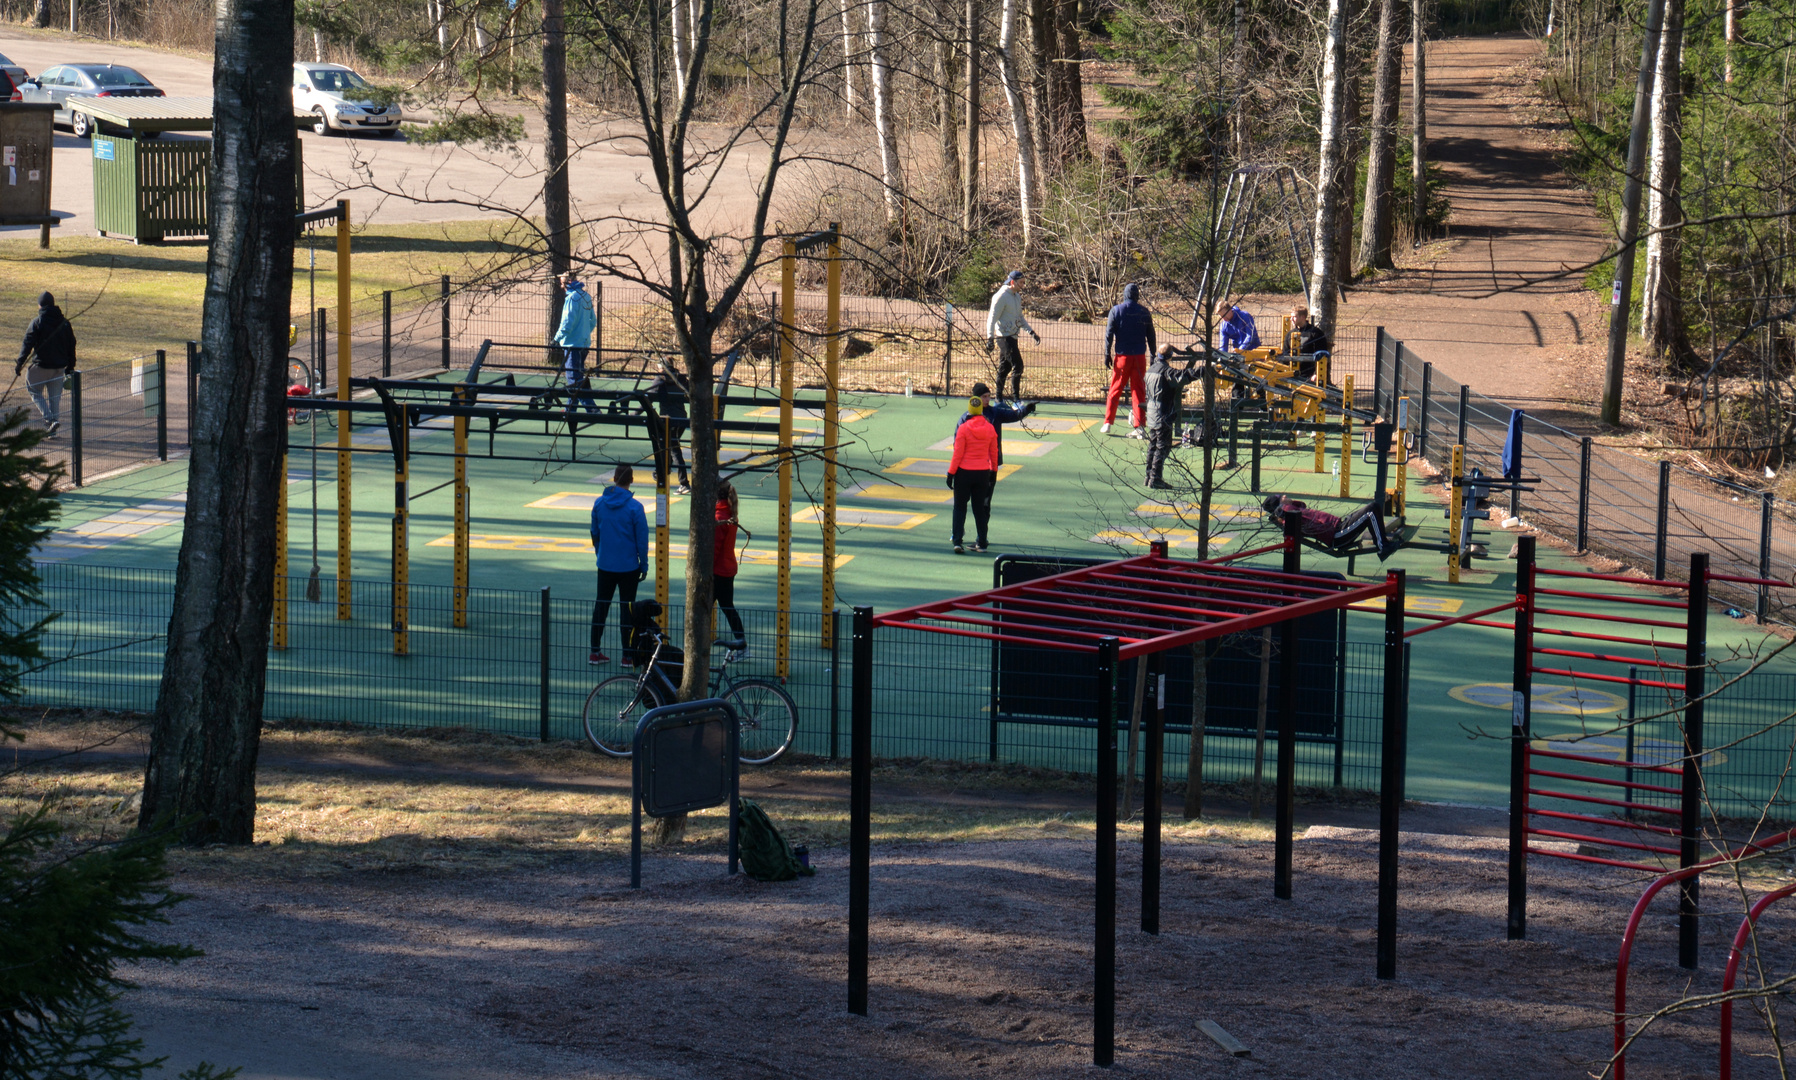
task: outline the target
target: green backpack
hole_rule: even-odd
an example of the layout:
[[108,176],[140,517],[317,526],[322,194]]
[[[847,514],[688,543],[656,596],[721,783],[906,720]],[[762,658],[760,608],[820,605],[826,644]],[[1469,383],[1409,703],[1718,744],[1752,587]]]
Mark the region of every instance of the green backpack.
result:
[[740,799],[738,817],[738,842],[744,872],[758,881],[785,881],[814,874],[814,870],[801,864],[789,844],[765,812],[752,799]]

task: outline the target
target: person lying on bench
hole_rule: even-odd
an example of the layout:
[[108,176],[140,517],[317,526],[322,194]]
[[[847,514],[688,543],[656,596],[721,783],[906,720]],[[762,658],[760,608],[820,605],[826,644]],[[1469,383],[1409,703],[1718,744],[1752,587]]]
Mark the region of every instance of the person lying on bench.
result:
[[1300,533],[1335,554],[1350,554],[1362,533],[1369,532],[1380,560],[1384,561],[1398,547],[1399,539],[1386,534],[1382,513],[1386,497],[1382,495],[1343,519],[1286,496],[1274,495],[1266,497],[1262,505],[1270,520],[1282,528],[1287,514],[1300,514]]

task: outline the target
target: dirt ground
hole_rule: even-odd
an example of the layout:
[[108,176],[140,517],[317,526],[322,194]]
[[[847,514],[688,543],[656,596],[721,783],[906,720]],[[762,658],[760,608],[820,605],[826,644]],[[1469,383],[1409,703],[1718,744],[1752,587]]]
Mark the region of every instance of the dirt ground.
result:
[[[566,859],[492,876],[365,872],[245,879],[222,851],[215,869],[193,864],[176,880],[192,897],[167,933],[208,950],[204,959],[141,971],[131,1006],[176,1066],[202,1058],[245,1065],[248,1077],[967,1077],[1080,1077],[1090,1070],[1093,845],[1084,827],[1068,825],[1064,839],[881,846],[874,851],[871,1016],[845,1012],[846,856],[840,848],[817,851],[818,876],[778,885],[724,877],[721,850],[650,856],[642,891],[630,891],[622,859]],[[1534,861],[1530,941],[1504,941],[1504,856],[1498,838],[1405,835],[1398,979],[1374,979],[1376,841],[1369,832],[1321,827],[1296,845],[1294,901],[1271,899],[1271,845],[1180,838],[1167,845],[1162,935],[1138,932],[1140,846],[1122,844],[1116,1072],[1151,1077],[1570,1077],[1596,1074],[1607,1051],[1616,944],[1639,882],[1559,859]],[[1713,1076],[1717,1014],[1709,1010],[1666,1021],[1629,1058],[1632,1077]],[[1629,985],[1636,1008],[1657,1008],[1686,990],[1686,974],[1675,967],[1675,902],[1663,902],[1649,921]],[[1734,918],[1708,924],[1695,991],[1715,990]],[[1250,1057],[1230,1058],[1195,1026],[1212,1019],[1250,1047]],[[1741,1051],[1764,1054],[1763,1025],[1743,1009]],[[1774,1076],[1772,1062],[1756,1056],[1735,1075]],[[1769,933],[1765,947],[1788,961],[1789,943]]]

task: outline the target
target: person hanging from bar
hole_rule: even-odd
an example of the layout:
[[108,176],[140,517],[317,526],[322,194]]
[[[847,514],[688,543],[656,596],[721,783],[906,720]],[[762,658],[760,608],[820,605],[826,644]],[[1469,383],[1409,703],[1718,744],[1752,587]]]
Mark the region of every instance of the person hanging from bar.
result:
[[1317,542],[1332,553],[1346,554],[1357,545],[1361,534],[1369,531],[1381,563],[1400,546],[1400,537],[1386,533],[1383,517],[1388,497],[1382,493],[1371,502],[1344,518],[1308,506],[1304,502],[1282,495],[1270,495],[1261,503],[1268,519],[1282,529],[1287,514],[1300,514],[1302,535]]

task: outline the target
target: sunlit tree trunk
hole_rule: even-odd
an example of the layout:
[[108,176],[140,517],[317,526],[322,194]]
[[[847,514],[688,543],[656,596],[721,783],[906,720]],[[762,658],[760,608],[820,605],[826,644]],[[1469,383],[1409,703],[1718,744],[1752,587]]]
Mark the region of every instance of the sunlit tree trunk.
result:
[[965,18],[966,26],[966,101],[965,144],[962,156],[962,230],[970,237],[978,223],[979,178],[981,150],[980,12],[980,0],[966,0]]
[[544,96],[544,228],[547,235],[550,273],[556,275],[566,272],[571,266],[571,190],[568,171],[567,86],[565,31],[563,0],[542,0],[543,20],[542,72]]
[[1058,85],[1058,91],[1049,89],[1054,106],[1051,125],[1055,159],[1063,165],[1084,158],[1088,153],[1087,131],[1083,111],[1083,79],[1079,60],[1082,53],[1082,43],[1079,0],[1058,0],[1056,61],[1050,76]]
[[843,64],[843,83],[844,103],[846,118],[852,122],[855,118],[857,104],[856,99],[857,92],[855,75],[858,63],[858,35],[854,32],[851,14],[852,0],[841,0],[840,9]]
[[1369,136],[1366,192],[1361,223],[1359,267],[1363,269],[1387,269],[1393,266],[1392,252],[1395,157],[1401,78],[1398,38],[1398,0],[1381,0],[1379,33],[1375,65],[1375,84]]
[[185,842],[244,844],[253,842],[256,810],[255,778],[273,597],[276,516],[282,485],[295,200],[295,140],[291,93],[295,33],[292,0],[217,0],[215,24],[214,121],[207,203],[211,225],[184,525],[161,683],[153,716],[140,825],[180,819]]
[[686,91],[688,72],[688,39],[687,28],[688,10],[685,0],[671,0],[669,7],[671,50],[671,58],[674,69],[674,92],[676,97],[684,98]]
[[1000,76],[1010,110],[1018,161],[1020,215],[1025,255],[1032,251],[1034,240],[1034,218],[1040,206],[1035,163],[1035,153],[1026,106],[1016,69],[1015,54],[1015,15],[1019,0],[1003,0],[999,45]]
[[874,116],[880,159],[887,223],[896,225],[902,212],[904,188],[890,85],[889,47],[886,40],[887,0],[867,0],[868,32],[868,46],[871,62]]
[[952,42],[958,23],[958,5],[951,0],[937,0],[938,32],[934,42],[934,68],[937,109],[936,119],[940,172],[954,200],[958,201],[960,176],[958,88],[955,51]]
[[1648,346],[1681,361],[1690,355],[1691,349],[1684,321],[1682,298],[1681,232],[1677,228],[1683,220],[1681,194],[1684,0],[1665,0],[1652,102],[1648,181],[1647,242],[1641,330]]
[[[1058,39],[1054,24],[1056,10],[1054,0],[1029,0],[1026,11],[1029,30],[1027,77],[1030,131],[1035,149],[1038,169],[1045,172],[1051,168],[1054,157],[1049,82],[1049,72],[1054,64]],[[1018,61],[1019,71],[1024,66]]]
[[1329,0],[1326,45],[1323,67],[1316,210],[1310,308],[1314,321],[1327,333],[1333,334],[1340,274],[1338,236],[1341,190],[1339,176],[1345,157],[1344,109],[1346,93],[1346,0]]
[[1411,112],[1413,205],[1411,209],[1413,242],[1418,246],[1425,237],[1427,213],[1426,176],[1427,158],[1426,107],[1426,0],[1412,0],[1411,30],[1413,49],[1412,106]]

